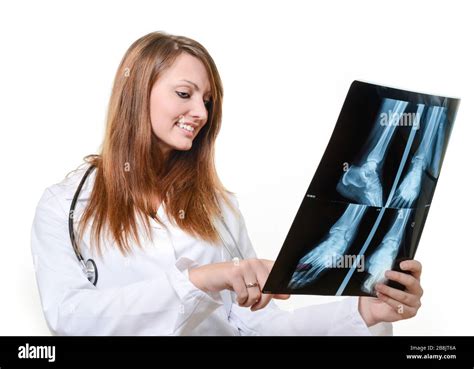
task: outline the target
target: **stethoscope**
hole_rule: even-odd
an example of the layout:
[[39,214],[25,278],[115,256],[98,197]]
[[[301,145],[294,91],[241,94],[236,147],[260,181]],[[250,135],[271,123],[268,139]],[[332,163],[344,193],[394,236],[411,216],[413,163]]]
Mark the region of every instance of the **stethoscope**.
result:
[[[89,281],[95,286],[98,280],[98,269],[96,264],[92,258],[85,261],[80,251],[75,238],[74,227],[74,214],[76,203],[85,182],[90,173],[96,168],[92,164],[87,170],[81,180],[77,188],[71,203],[68,220],[70,240],[74,251],[84,273]],[[222,214],[218,218],[220,224],[222,224],[232,239],[233,246],[229,248],[228,244],[224,240],[219,229],[218,224],[215,224],[220,240],[234,261],[237,258],[244,259],[244,258],[232,233],[228,227]]]
[[82,255],[76,242],[74,230],[74,213],[77,200],[84,184],[88,176],[95,168],[92,164],[87,170],[81,180],[77,188],[71,203],[68,222],[69,228],[69,233],[72,246],[77,258],[81,265],[82,269],[86,276],[89,281],[95,286],[97,282],[98,278],[98,270],[96,264],[93,259],[89,259],[85,262]]

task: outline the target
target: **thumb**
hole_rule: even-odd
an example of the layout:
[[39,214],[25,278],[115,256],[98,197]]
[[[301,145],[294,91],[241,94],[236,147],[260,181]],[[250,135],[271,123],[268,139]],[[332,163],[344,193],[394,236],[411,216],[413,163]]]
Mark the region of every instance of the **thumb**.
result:
[[273,297],[273,298],[282,300],[286,300],[290,298],[292,296],[289,294],[275,294]]

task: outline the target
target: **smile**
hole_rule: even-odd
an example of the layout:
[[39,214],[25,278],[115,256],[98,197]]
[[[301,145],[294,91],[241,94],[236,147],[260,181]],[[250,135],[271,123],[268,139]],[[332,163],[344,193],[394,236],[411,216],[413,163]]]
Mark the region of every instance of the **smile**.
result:
[[179,123],[179,122],[175,124],[178,126],[178,127],[183,129],[189,132],[194,132],[194,127],[191,126],[183,123]]

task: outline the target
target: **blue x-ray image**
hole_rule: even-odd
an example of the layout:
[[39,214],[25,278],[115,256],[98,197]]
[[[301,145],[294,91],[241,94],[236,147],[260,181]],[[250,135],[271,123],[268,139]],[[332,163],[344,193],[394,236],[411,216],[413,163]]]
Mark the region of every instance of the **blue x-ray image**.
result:
[[427,171],[433,178],[437,178],[439,174],[440,160],[443,147],[442,143],[445,141],[446,116],[446,107],[432,106],[428,110],[421,135],[421,142],[411,160],[410,161],[409,169],[401,183],[397,189],[395,195],[391,201],[390,205],[397,208],[406,207],[412,207],[420,192],[423,175]]
[[414,257],[428,213],[459,104],[459,99],[423,94],[354,81],[350,88],[329,144],[307,191],[263,291],[269,293],[340,295],[375,295],[374,287],[376,283],[385,283],[398,288],[403,287],[385,279],[386,270],[399,270],[399,262]]
[[363,283],[362,290],[370,294],[374,293],[375,284],[381,282],[387,282],[387,281],[384,275],[386,270],[390,270],[393,266],[394,261],[398,253],[409,217],[412,210],[410,209],[399,209],[391,227],[385,235],[380,245],[377,246],[376,250],[369,258],[367,262],[367,273],[369,275]]
[[373,125],[371,133],[365,147],[361,152],[361,158],[344,171],[336,187],[337,191],[346,198],[353,200],[361,204],[380,207],[384,205],[383,192],[381,178],[381,172],[387,152],[395,131],[397,122],[400,116],[404,113],[409,102],[389,99],[384,99],[376,121]]
[[342,215],[330,229],[326,238],[321,242],[315,245],[313,249],[301,258],[291,279],[289,285],[290,288],[298,288],[306,285],[317,279],[320,273],[328,268],[332,268],[339,263],[352,243],[357,232],[363,216],[367,208],[366,205],[349,204]]

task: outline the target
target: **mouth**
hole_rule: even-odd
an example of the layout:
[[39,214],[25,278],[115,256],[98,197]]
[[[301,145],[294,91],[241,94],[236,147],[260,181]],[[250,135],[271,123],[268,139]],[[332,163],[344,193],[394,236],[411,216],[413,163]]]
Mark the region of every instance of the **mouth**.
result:
[[176,126],[182,130],[186,133],[193,134],[195,130],[195,126],[192,125],[187,123],[182,123],[179,122],[175,123],[175,127]]

